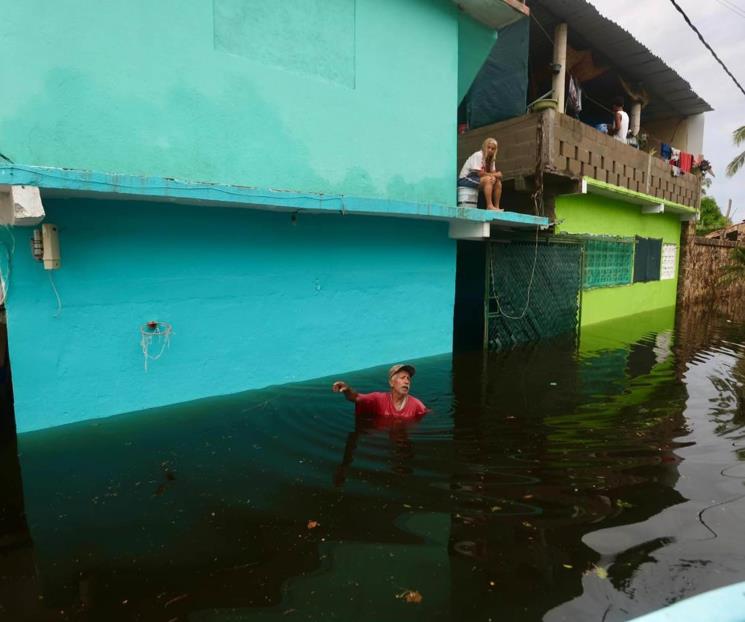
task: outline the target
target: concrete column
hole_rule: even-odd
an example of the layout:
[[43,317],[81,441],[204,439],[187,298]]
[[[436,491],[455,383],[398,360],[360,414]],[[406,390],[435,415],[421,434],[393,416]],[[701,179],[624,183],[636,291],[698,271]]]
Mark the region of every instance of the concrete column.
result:
[[[554,42],[553,67],[554,72],[552,85],[554,97],[558,102],[558,111],[562,113],[565,111],[565,91],[566,69],[567,33],[568,31],[566,23],[560,23],[555,27]],[[558,71],[555,70],[558,66]]]
[[638,136],[640,130],[640,126],[641,112],[642,107],[640,102],[634,102],[631,107],[630,114],[630,128],[632,136]]

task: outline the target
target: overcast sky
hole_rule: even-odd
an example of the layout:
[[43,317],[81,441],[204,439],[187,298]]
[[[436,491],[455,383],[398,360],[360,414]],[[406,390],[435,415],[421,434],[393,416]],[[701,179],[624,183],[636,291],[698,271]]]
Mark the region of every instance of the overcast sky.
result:
[[[713,112],[706,113],[704,146],[705,156],[712,164],[716,176],[709,194],[715,198],[722,211],[726,212],[728,198],[733,200],[732,218],[734,222],[745,220],[745,167],[733,178],[726,178],[725,167],[734,156],[745,149],[745,144],[736,149],[730,136],[736,128],[745,125],[745,97],[704,46],[669,0],[589,0],[602,14],[619,24],[690,83],[694,91],[714,108]],[[676,0],[738,81],[745,89],[745,0]]]

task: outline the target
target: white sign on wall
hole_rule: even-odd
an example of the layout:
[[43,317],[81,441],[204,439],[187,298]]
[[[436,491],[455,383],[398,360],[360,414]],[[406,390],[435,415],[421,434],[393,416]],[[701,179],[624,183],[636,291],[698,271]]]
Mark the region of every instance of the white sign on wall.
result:
[[662,280],[675,278],[677,245],[673,244],[663,244],[661,262],[661,272],[660,279]]

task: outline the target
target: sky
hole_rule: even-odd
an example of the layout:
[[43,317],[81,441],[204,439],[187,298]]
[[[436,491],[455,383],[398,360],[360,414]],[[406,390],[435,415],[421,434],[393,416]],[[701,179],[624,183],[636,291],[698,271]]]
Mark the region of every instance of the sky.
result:
[[[692,89],[715,109],[705,115],[704,155],[712,164],[715,175],[709,195],[714,197],[723,212],[727,209],[728,199],[732,199],[732,221],[737,222],[745,220],[745,167],[734,177],[728,178],[725,173],[726,165],[739,153],[745,150],[745,144],[737,148],[732,141],[732,131],[745,124],[745,97],[690,28],[669,0],[589,0],[601,14],[620,25],[691,84]],[[745,89],[745,0],[676,0],[723,62]]]

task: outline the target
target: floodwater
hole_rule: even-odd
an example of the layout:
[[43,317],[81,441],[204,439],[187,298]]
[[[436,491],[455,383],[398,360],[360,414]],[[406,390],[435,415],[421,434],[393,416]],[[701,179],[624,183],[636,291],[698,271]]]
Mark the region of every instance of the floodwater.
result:
[[[502,353],[444,356],[419,361],[412,392],[434,408],[431,414],[412,426],[370,427],[354,421],[350,404],[330,391],[331,378],[22,435],[5,441],[0,466],[0,620],[161,621],[165,622],[474,620],[624,621],[705,590],[745,580],[745,321],[706,312],[676,318],[667,310],[585,330],[579,343],[556,341]],[[386,372],[381,368],[348,375],[345,379],[362,391],[382,388]]]

